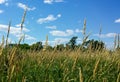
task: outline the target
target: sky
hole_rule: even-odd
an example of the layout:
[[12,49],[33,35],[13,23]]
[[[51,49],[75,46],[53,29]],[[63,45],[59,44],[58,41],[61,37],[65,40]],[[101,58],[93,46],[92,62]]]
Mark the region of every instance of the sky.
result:
[[[23,15],[25,9],[27,8],[27,12],[24,24],[23,32],[25,35],[25,39],[24,43],[32,44],[36,42],[41,41],[44,43],[46,39],[47,34],[48,35],[49,41],[49,45],[54,45],[63,43],[67,43],[73,36],[78,36],[77,43],[81,43],[83,38],[82,31],[84,23],[85,18],[87,23],[86,28],[86,32],[87,34],[91,33],[89,39],[101,40],[105,42],[107,47],[113,47],[114,39],[115,34],[116,34],[120,33],[120,0],[0,0],[0,42],[2,38],[2,36],[6,37],[7,36],[7,32],[9,21],[11,21],[11,26],[9,40],[10,42],[17,43],[19,39],[21,36],[20,25]],[[102,29],[101,36],[99,36],[99,33],[101,27]]]

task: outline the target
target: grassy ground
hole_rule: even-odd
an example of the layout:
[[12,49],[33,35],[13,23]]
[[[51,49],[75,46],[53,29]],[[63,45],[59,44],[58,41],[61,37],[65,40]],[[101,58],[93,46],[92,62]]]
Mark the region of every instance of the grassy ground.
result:
[[101,52],[93,52],[95,53],[89,52],[81,52],[80,50],[72,51],[42,51],[38,52],[30,51],[19,51],[18,49],[14,48],[10,50],[4,50],[0,56],[0,82],[120,82],[120,53],[118,52],[114,52],[104,51],[100,53]]
[[[120,51],[115,51],[111,52],[107,50],[103,50],[102,52],[93,51],[95,52],[89,50],[82,52],[84,51],[79,50],[69,51],[71,50],[55,51],[57,50],[49,51],[29,51],[21,50],[20,51],[19,46],[16,46],[12,48],[7,48],[11,22],[9,22],[8,31],[6,39],[6,44],[4,42],[4,35],[2,39],[3,40],[1,45],[0,46],[0,82],[120,82]],[[85,41],[86,43],[86,41],[90,34],[89,33],[86,37],[86,31],[85,33],[86,27],[86,19],[84,22],[84,26],[83,33],[84,37],[82,45],[82,47]],[[21,30],[22,32],[25,17],[26,13],[26,11],[25,11],[22,19],[21,26]],[[19,45],[23,37],[22,35],[21,38],[18,44]],[[4,50],[4,45],[6,45],[6,48]],[[46,44],[47,42],[48,38],[47,40],[46,38]]]

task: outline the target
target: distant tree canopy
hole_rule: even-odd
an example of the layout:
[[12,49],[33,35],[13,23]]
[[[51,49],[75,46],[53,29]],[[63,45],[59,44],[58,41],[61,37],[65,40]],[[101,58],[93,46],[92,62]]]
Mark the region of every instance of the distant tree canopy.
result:
[[33,50],[39,50],[43,49],[43,47],[42,42],[38,42],[36,43],[31,45],[30,48]]
[[66,45],[67,48],[69,45],[69,48],[74,49],[75,49],[76,43],[76,41],[78,37],[77,36],[73,36],[75,37],[72,37],[68,43]]
[[57,50],[58,50],[62,51],[65,47],[64,48],[64,44],[61,44],[57,45]]
[[104,49],[105,45],[102,41],[100,41],[92,39],[93,40],[87,40],[89,41],[85,42],[85,47],[86,45],[87,49],[94,50],[92,51],[99,50],[100,51]]
[[[51,50],[55,49],[61,51],[65,49],[68,50],[70,49],[71,50],[77,49],[81,47],[81,44],[78,44],[77,46],[76,42],[78,37],[77,36],[73,36],[75,37],[72,37],[66,45],[65,47],[64,44],[60,44],[55,47],[53,47],[49,45],[47,46],[47,50]],[[92,39],[93,40],[90,40],[86,41],[83,48],[81,49],[86,50],[86,49],[89,50],[87,49],[94,51],[99,50],[100,51],[104,49],[105,45],[102,41],[100,41]],[[23,50],[30,50],[28,49],[35,50],[42,50],[43,48],[42,42],[37,42],[31,45],[25,44],[19,44],[19,48]],[[9,47],[17,46],[17,44],[9,44]]]

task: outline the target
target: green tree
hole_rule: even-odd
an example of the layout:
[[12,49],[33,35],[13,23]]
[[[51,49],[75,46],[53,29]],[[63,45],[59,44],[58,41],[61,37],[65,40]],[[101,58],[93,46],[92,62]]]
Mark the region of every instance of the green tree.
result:
[[64,44],[60,44],[58,45],[57,46],[57,50],[61,50],[60,51],[64,50],[65,46],[64,48]]
[[99,50],[100,51],[104,49],[105,44],[101,41],[96,40],[92,39],[93,40],[87,40],[89,41],[85,42],[85,48],[86,46],[88,50],[89,49],[93,51]]
[[30,46],[32,50],[39,50],[43,49],[43,47],[42,42],[38,42],[34,44],[33,44]]
[[79,37],[75,36],[73,37],[72,37],[68,43],[66,45],[68,46],[69,45],[71,49],[75,49],[76,43],[77,38]]
[[21,44],[18,46],[22,49],[26,49],[24,50],[30,49],[30,46],[27,44]]

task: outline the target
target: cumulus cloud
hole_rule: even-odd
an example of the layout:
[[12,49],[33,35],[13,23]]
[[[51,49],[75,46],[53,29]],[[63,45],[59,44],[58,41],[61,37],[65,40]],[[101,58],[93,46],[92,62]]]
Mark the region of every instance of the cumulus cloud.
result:
[[52,29],[56,29],[58,27],[54,26],[46,26],[46,28]]
[[[11,26],[10,29],[10,34],[12,34],[13,35],[19,39],[21,36],[21,28],[19,26],[18,28],[14,27]],[[8,29],[8,25],[6,25],[0,24],[0,31],[5,32],[7,33]],[[27,35],[25,36],[27,40],[30,40],[31,38],[31,40],[35,39],[35,38],[29,35]],[[31,31],[29,29],[25,28],[23,28],[23,32],[26,32],[24,33]]]
[[40,24],[47,23],[53,21],[54,21],[61,17],[61,14],[58,14],[56,18],[54,15],[49,15],[45,18],[40,18],[36,21]]
[[46,4],[50,4],[57,3],[64,2],[64,0],[44,0],[45,5]]
[[69,29],[68,29],[65,31],[64,31],[55,30],[48,32],[54,36],[70,36],[74,34],[74,31]]
[[116,20],[115,19],[115,23],[120,23],[120,18]]
[[19,5],[17,6],[25,10],[26,8],[28,11],[32,11],[36,9],[37,8],[33,7],[31,8],[26,5],[22,3],[18,3],[17,5]]
[[102,34],[99,36],[99,34],[95,34],[92,36],[96,36],[101,38],[111,38],[115,37],[116,33],[108,33],[106,34]]
[[0,10],[0,14],[4,12],[3,10]]

